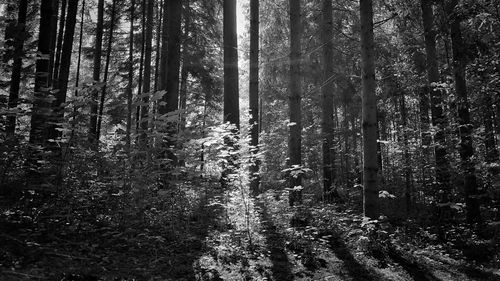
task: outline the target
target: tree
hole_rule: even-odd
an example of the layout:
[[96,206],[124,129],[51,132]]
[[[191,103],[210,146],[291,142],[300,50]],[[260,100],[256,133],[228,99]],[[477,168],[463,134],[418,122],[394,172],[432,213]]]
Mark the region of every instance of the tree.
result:
[[460,12],[456,8],[459,0],[451,0],[448,9],[448,14],[450,18],[450,24],[453,59],[453,69],[455,88],[458,101],[458,115],[460,138],[460,148],[459,150],[462,162],[462,170],[464,178],[464,187],[467,221],[470,223],[479,223],[481,220],[480,209],[478,197],[478,193],[477,180],[475,172],[475,166],[473,161],[474,153],[472,134],[473,130],[470,117],[468,96],[467,89],[466,74],[467,60],[465,46],[462,36],[460,24],[461,20]]
[[96,34],[94,44],[93,78],[94,84],[95,89],[93,89],[91,98],[90,111],[89,136],[88,135],[90,144],[95,144],[97,140],[97,136],[98,104],[98,97],[100,85],[101,60],[102,54],[103,32],[104,10],[104,0],[99,0],[98,4]]
[[153,21],[154,4],[154,0],[147,0],[146,24],[145,37],[145,51],[144,66],[143,89],[144,95],[142,99],[141,113],[140,120],[141,138],[142,142],[146,142],[146,134],[148,127],[148,121],[147,121],[149,109],[149,99],[148,95],[151,91],[151,73],[152,65],[151,67],[152,59],[152,43]]
[[235,125],[238,130],[240,126],[239,105],[238,56],[236,13],[236,0],[224,0],[223,5],[223,33],[224,67],[224,95],[223,118],[224,122],[228,122]]
[[[255,156],[258,152],[259,136],[259,126],[258,122],[259,112],[259,0],[250,0],[250,66],[249,89],[250,131],[251,140],[250,143],[253,155]],[[253,158],[250,168],[251,189],[254,193],[258,193],[259,181],[259,177],[258,173],[259,169],[259,163],[257,159]]]
[[[13,62],[12,73],[9,92],[9,101],[8,106],[11,110],[18,106],[19,93],[21,78],[22,63],[23,51],[24,42],[27,36],[26,29],[26,17],[28,4],[28,0],[20,0],[18,8],[18,15],[16,29],[16,33],[14,39],[14,47]],[[11,113],[8,118],[6,129],[6,134],[13,136],[15,132],[16,124],[16,113]]]
[[321,38],[323,53],[323,82],[321,90],[322,112],[322,122],[321,126],[322,132],[323,170],[323,190],[325,198],[329,201],[331,200],[333,186],[335,181],[333,141],[334,137],[333,110],[334,79],[333,68],[333,44],[332,40],[333,32],[332,1],[330,0],[322,0],[322,7]]
[[301,133],[302,129],[301,120],[301,92],[302,88],[301,77],[301,14],[300,0],[289,0],[290,30],[290,55],[289,59],[290,63],[289,86],[289,138],[288,142],[289,156],[289,163],[291,171],[290,176],[290,187],[291,189],[289,201],[290,205],[301,204],[302,200],[302,181],[300,173],[297,169],[300,169],[302,163],[301,154]]
[[363,207],[365,216],[374,219],[378,218],[378,175],[377,152],[377,106],[375,91],[376,84],[375,83],[374,46],[373,23],[373,6],[371,0],[360,0],[361,43],[362,77],[362,119],[363,141]]
[[132,0],[130,6],[130,19],[129,42],[129,48],[128,71],[128,75],[127,98],[127,106],[126,129],[126,137],[125,135],[126,143],[126,152],[130,158],[131,139],[132,117],[132,107],[133,89],[134,67],[133,57],[134,53],[134,22],[135,2],[136,1]]
[[434,137],[435,146],[436,178],[438,186],[438,199],[440,203],[447,203],[450,201],[449,180],[449,164],[447,158],[447,153],[444,128],[446,124],[445,116],[443,114],[442,104],[443,100],[442,96],[442,92],[437,85],[440,81],[439,77],[438,62],[436,52],[436,44],[435,33],[433,25],[434,19],[431,0],[421,0],[422,17],[424,32],[425,45],[427,60],[427,78],[430,91],[431,115],[432,123],[436,131]]

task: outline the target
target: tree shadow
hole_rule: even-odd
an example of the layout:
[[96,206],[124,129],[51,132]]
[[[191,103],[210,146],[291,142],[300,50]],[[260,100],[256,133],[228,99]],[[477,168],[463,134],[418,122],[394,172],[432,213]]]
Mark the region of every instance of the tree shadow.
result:
[[412,260],[409,258],[405,257],[400,253],[396,250],[390,247],[388,252],[388,256],[402,267],[415,281],[439,281],[442,280],[434,276],[434,274],[427,269],[416,261]]
[[[354,280],[361,281],[366,281],[381,280],[375,273],[371,272],[368,268],[357,261],[352,254],[345,243],[339,235],[335,233],[327,233],[331,236],[328,241],[328,246],[339,259],[343,261],[345,268],[348,272],[350,277]],[[324,234],[325,237],[328,234]]]
[[285,251],[285,240],[283,236],[277,231],[277,228],[273,222],[266,205],[264,202],[258,201],[257,205],[260,209],[260,214],[262,221],[262,225],[265,231],[264,234],[266,238],[267,242],[267,247],[270,253],[270,258],[272,265],[271,269],[273,280],[279,281],[284,280],[293,280],[292,264],[291,264]]

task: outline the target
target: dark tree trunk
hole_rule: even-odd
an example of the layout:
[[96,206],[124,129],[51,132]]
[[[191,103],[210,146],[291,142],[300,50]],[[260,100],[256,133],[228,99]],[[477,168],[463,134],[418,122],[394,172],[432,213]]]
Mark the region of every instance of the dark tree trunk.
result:
[[[57,37],[57,43],[56,50],[54,67],[52,81],[54,90],[55,89],[59,89],[58,80],[60,70],[61,56],[63,40],[66,21],[66,12],[67,0],[62,0],[61,8],[61,12],[59,22],[59,29]],[[74,4],[72,2],[70,6]]]
[[160,73],[161,69],[160,68],[162,52],[162,50],[160,47],[162,37],[163,15],[163,11],[164,1],[160,1],[160,6],[158,10],[157,16],[158,20],[158,27],[156,33],[156,47],[155,66],[154,87],[155,92],[160,89],[159,81]]
[[90,120],[88,137],[91,145],[95,145],[97,148],[97,132],[98,110],[98,100],[99,90],[101,86],[100,83],[101,61],[102,54],[103,32],[104,5],[104,4],[104,0],[98,0],[96,33],[94,51],[93,74],[94,88],[92,91],[90,110]]
[[[26,29],[26,20],[28,1],[26,0],[20,0],[18,7],[18,16],[16,28],[16,32],[14,36],[14,40],[13,42],[14,46],[13,61],[12,73],[9,92],[9,98],[8,107],[12,110],[18,106],[20,84],[21,80],[22,64],[24,42],[27,36]],[[12,113],[8,115],[7,119],[6,134],[13,137],[15,133],[17,113]]]
[[27,161],[29,181],[28,185],[35,185],[50,184],[49,169],[47,165],[41,166],[40,162],[42,159],[42,149],[48,146],[48,124],[52,114],[50,90],[50,77],[49,68],[50,60],[51,34],[52,30],[51,25],[52,15],[54,14],[52,1],[48,0],[42,0],[40,8],[40,19],[36,66],[34,92],[29,142],[32,147]]
[[[289,0],[290,28],[290,58],[289,97],[289,137],[288,141],[289,159],[289,168],[293,171],[301,168],[302,161],[301,152],[301,132],[302,128],[301,119],[301,91],[302,89],[301,76],[301,13],[300,0]],[[302,203],[302,178],[300,174],[293,176],[291,174],[289,182],[291,190],[289,197],[289,202],[290,206]]]
[[[55,53],[56,47],[56,42],[58,31],[57,23],[58,23],[59,1],[60,0],[53,0],[52,2],[53,8],[53,12],[50,23],[51,25],[50,49],[49,72],[49,86],[53,86],[53,79],[55,59],[56,51]],[[59,31],[63,33],[63,30]]]
[[238,66],[238,52],[236,22],[236,0],[224,0],[223,8],[224,12],[223,34],[224,56],[224,107],[223,105],[224,122],[228,122],[235,125],[239,131],[240,120],[239,111],[239,99]]
[[402,136],[403,142],[403,160],[404,166],[405,190],[406,213],[408,217],[412,210],[413,195],[412,184],[412,172],[410,155],[409,146],[409,134],[407,110],[404,91],[399,98],[399,105],[401,116],[401,124],[403,128]]
[[129,70],[128,75],[127,98],[127,111],[126,124],[125,149],[127,154],[130,160],[131,137],[132,121],[132,106],[133,86],[134,62],[133,64],[134,41],[134,21],[135,1],[131,0],[130,8],[129,13],[130,11],[130,20],[129,43],[129,47],[128,70]]
[[112,5],[111,18],[110,22],[109,37],[105,66],[103,82],[103,86],[101,92],[98,117],[97,124],[96,139],[97,143],[99,143],[101,131],[102,119],[104,107],[106,93],[108,80],[109,67],[112,49],[113,37],[115,21],[116,7],[116,1],[118,0],[113,0]]
[[[167,19],[168,31],[168,44],[167,67],[166,79],[167,79],[165,100],[166,102],[166,107],[162,110],[160,105],[160,114],[170,113],[178,110],[179,90],[179,79],[180,57],[180,45],[181,26],[182,4],[181,0],[172,0],[167,2],[167,9],[170,15]],[[173,119],[172,126],[172,132],[175,133],[177,125],[177,119]]]
[[[168,47],[169,33],[168,35],[169,27],[168,25],[171,20],[167,13],[172,13],[168,9],[171,4],[169,4],[170,0],[164,0],[162,5],[163,11],[162,17],[163,21],[161,25],[161,51],[159,65],[158,85],[159,84],[158,90],[166,90],[167,86],[167,76],[168,70],[167,66],[168,56]],[[158,106],[160,113],[162,109],[159,109],[163,106]]]
[[434,20],[431,0],[421,0],[422,17],[424,30],[424,35],[427,59],[427,70],[428,82],[430,90],[430,96],[432,123],[436,131],[434,136],[435,146],[436,178],[438,189],[438,201],[441,203],[449,203],[451,193],[449,187],[449,163],[447,159],[447,153],[445,139],[445,134],[444,130],[446,125],[446,119],[443,113],[442,102],[443,104],[442,92],[435,84],[439,82],[438,62],[436,52],[436,46],[435,33],[433,25]]
[[322,103],[322,132],[323,170],[323,190],[324,196],[327,201],[331,201],[333,193],[335,177],[334,168],[334,153],[333,142],[334,136],[333,113],[333,100],[334,90],[333,75],[334,71],[333,60],[333,33],[332,0],[322,0],[322,7],[321,39],[323,47],[323,66]]
[[146,26],[145,39],[145,49],[144,68],[143,89],[144,95],[142,99],[141,114],[140,121],[141,141],[143,145],[146,145],[147,140],[146,136],[148,128],[148,121],[147,119],[149,115],[149,97],[151,90],[151,76],[152,46],[152,42],[153,20],[154,0],[147,0]]
[[[147,0],[142,0],[141,7],[142,8],[141,15],[142,13],[141,26],[142,31],[141,34],[141,49],[140,56],[139,69],[137,97],[138,97],[137,102],[141,99],[141,95],[145,94],[144,93],[143,88],[143,83],[144,77],[143,73],[144,69],[145,47],[146,25],[146,18]],[[141,108],[142,106],[136,106],[135,113],[135,126],[136,134],[140,133]]]
[[378,218],[378,182],[377,145],[377,102],[375,92],[375,76],[374,53],[373,18],[373,8],[371,0],[360,0],[361,41],[362,79],[362,114],[363,118],[362,122],[363,134],[363,166],[364,208],[364,215],[373,219]]
[[259,193],[259,184],[260,180],[259,171],[259,162],[255,155],[258,153],[259,135],[259,125],[258,121],[259,113],[259,0],[250,0],[250,65],[249,90],[250,130],[250,136],[251,138],[250,143],[253,155],[252,162],[250,166],[250,187],[254,195]]
[[481,222],[480,207],[478,197],[478,190],[474,164],[473,160],[474,154],[472,135],[472,126],[470,118],[466,79],[466,60],[465,45],[463,41],[460,26],[460,15],[453,11],[459,1],[452,0],[449,9],[451,20],[451,35],[453,59],[453,66],[455,82],[455,89],[458,101],[458,116],[460,136],[460,152],[462,163],[462,170],[464,177],[464,189],[466,208],[466,215],[468,223],[477,223]]
[[58,82],[59,88],[54,105],[56,125],[52,125],[51,128],[50,137],[54,139],[62,136],[61,131],[56,128],[60,128],[64,118],[64,110],[63,106],[66,101],[69,76],[70,71],[71,59],[75,28],[76,24],[76,18],[78,10],[78,0],[73,0],[70,6],[68,4],[68,12],[64,30],[63,43],[61,53],[61,62],[58,77]]

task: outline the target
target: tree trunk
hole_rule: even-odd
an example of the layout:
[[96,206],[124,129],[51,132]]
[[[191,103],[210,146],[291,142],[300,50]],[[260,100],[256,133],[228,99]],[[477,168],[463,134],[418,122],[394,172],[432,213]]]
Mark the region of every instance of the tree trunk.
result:
[[103,85],[100,98],[99,109],[97,124],[96,139],[97,143],[99,143],[101,131],[102,119],[105,100],[105,96],[107,88],[109,68],[111,54],[112,50],[113,36],[115,22],[116,6],[116,1],[118,0],[113,0],[112,5],[109,34],[109,39],[107,49],[106,61],[105,66],[103,82]]
[[145,41],[145,50],[144,67],[143,90],[144,95],[142,99],[141,113],[140,122],[140,131],[141,129],[140,139],[143,145],[147,145],[147,139],[148,121],[147,119],[149,115],[149,96],[151,92],[151,72],[152,50],[152,42],[153,20],[154,0],[147,0],[146,28]]
[[[46,148],[48,139],[48,124],[52,114],[50,90],[50,77],[49,72],[51,36],[52,29],[51,24],[52,16],[54,12],[53,9],[52,1],[48,0],[42,0],[40,8],[40,19],[36,66],[34,92],[29,142],[32,147],[27,161],[29,181],[28,185],[35,185],[50,184],[51,179],[47,175],[48,166],[41,166],[40,162],[43,156],[40,147]],[[45,171],[41,171],[42,167]]]
[[[167,86],[167,76],[168,70],[167,66],[168,56],[168,47],[169,33],[168,35],[169,27],[168,25],[171,20],[167,14],[172,12],[168,10],[170,5],[170,0],[164,0],[162,5],[163,9],[163,13],[162,15],[163,21],[161,27],[162,31],[161,32],[161,51],[159,63],[159,68],[158,83],[159,85],[158,90],[166,90]],[[163,109],[160,109],[162,106],[158,106],[160,111],[165,110],[167,109],[163,106]]]
[[223,112],[224,116],[223,120],[235,125],[238,130],[240,121],[239,110],[239,99],[238,66],[238,56],[236,12],[236,0],[224,0],[223,9],[224,16],[223,29],[224,61],[224,107]]
[[[65,16],[66,18],[66,12],[67,0],[62,0],[61,9],[61,13],[59,23],[59,31],[57,37],[57,43],[56,50],[54,67],[52,81],[54,90],[59,88],[58,84],[58,80],[60,69],[62,47],[65,27],[66,21]],[[70,4],[73,5],[73,3]]]
[[127,111],[126,124],[125,149],[127,154],[130,160],[131,139],[132,119],[132,106],[133,86],[134,62],[133,64],[134,41],[134,20],[135,2],[136,1],[132,0],[130,6],[130,19],[129,42],[129,54],[128,65],[129,71],[128,75],[127,98]]
[[335,176],[333,166],[334,168],[334,153],[333,142],[334,136],[333,113],[334,78],[333,75],[333,45],[332,41],[333,37],[333,33],[332,0],[322,0],[322,12],[321,35],[321,39],[323,47],[323,64],[322,105],[322,137],[323,141],[322,145],[323,157],[323,190],[324,196],[327,201],[331,201],[333,193]]
[[156,34],[156,50],[155,63],[154,90],[155,92],[160,89],[159,81],[160,71],[161,58],[162,54],[162,50],[160,47],[162,37],[163,15],[163,11],[164,1],[160,1],[160,6],[158,10],[157,16],[158,20],[158,26]]
[[[301,76],[301,13],[300,0],[289,0],[290,28],[290,55],[289,92],[290,90],[289,99],[289,137],[288,141],[289,157],[289,163],[291,171],[301,169],[301,132],[302,128],[301,119],[301,91],[302,89]],[[290,206],[302,203],[302,178],[300,174],[294,176],[292,172],[289,181],[291,191],[289,197],[289,202]]]
[[[75,28],[78,9],[78,0],[73,0],[70,6],[68,4],[68,11],[64,31],[63,41],[61,53],[61,62],[58,77],[58,81],[59,89],[55,103],[54,102],[55,118],[56,124],[62,124],[64,120],[64,110],[63,106],[66,101],[69,76],[70,71],[71,59]],[[51,138],[57,138],[62,136],[61,131],[56,129],[62,125],[51,125]]]
[[375,80],[374,49],[373,24],[373,11],[372,0],[360,0],[361,41],[362,79],[362,107],[363,151],[363,179],[364,195],[363,206],[365,216],[374,219],[378,219],[378,187],[377,178],[378,174],[377,153],[377,102],[375,92],[376,85]]
[[254,195],[259,193],[259,184],[260,180],[259,171],[259,161],[256,157],[259,150],[258,148],[259,140],[259,125],[258,121],[259,115],[259,0],[250,0],[250,67],[249,88],[250,132],[251,141],[250,142],[252,153],[252,162],[250,165],[250,187]]
[[99,0],[98,4],[96,34],[95,40],[93,70],[93,75],[94,89],[92,90],[90,110],[90,118],[88,138],[91,145],[96,145],[97,139],[97,132],[98,110],[98,97],[100,86],[101,58],[102,54],[103,32],[104,6],[104,0]]
[[179,130],[184,132],[186,125],[186,119],[187,89],[188,69],[190,61],[188,50],[189,43],[189,35],[191,22],[190,17],[190,10],[189,1],[185,1],[184,26],[183,40],[182,51],[182,63],[179,99],[180,118],[179,119]]
[[[16,32],[14,36],[14,47],[13,62],[12,73],[9,92],[9,98],[8,107],[12,110],[18,106],[19,93],[21,78],[22,66],[22,62],[24,42],[27,36],[26,29],[26,20],[28,1],[26,0],[20,0],[18,7],[18,17],[17,21]],[[14,136],[15,133],[17,113],[10,113],[7,118],[6,132],[8,136]]]
[[[166,109],[163,113],[160,109],[161,114],[174,112],[178,110],[179,94],[179,80],[180,58],[180,46],[181,26],[182,4],[182,0],[173,0],[167,1],[167,5],[170,15],[167,19],[168,31],[168,45],[167,68],[167,78],[166,97]],[[174,118],[172,124],[172,132],[176,134],[177,124],[177,118]]]
[[436,83],[439,83],[439,78],[438,63],[436,53],[436,47],[435,32],[433,26],[433,13],[431,0],[421,0],[422,17],[424,30],[424,35],[427,60],[427,70],[428,82],[430,90],[430,96],[432,123],[436,131],[434,136],[435,146],[436,178],[438,189],[438,201],[441,203],[449,203],[451,193],[449,189],[449,164],[446,158],[447,154],[444,129],[446,125],[446,122],[442,107],[443,99],[441,90],[437,88]]
[[409,146],[409,131],[407,119],[407,110],[404,91],[399,98],[399,105],[401,116],[401,124],[403,128],[402,136],[403,140],[403,160],[404,166],[405,190],[406,213],[408,217],[412,210],[413,195],[412,184],[411,177],[412,179],[412,172],[410,155]]
[[[75,83],[75,91],[74,96],[77,97],[78,95],[78,90],[80,78],[81,58],[82,54],[83,38],[83,31],[85,12],[85,4],[86,4],[85,0],[83,0],[82,5],[81,12],[79,40],[78,51],[78,55],[76,72]],[[71,126],[72,128],[71,135],[73,138],[76,123],[75,121],[77,113],[77,109],[75,106],[73,109],[72,118],[72,122]]]
[[[137,102],[139,102],[140,98],[144,93],[143,88],[143,81],[144,77],[143,73],[144,67],[145,47],[146,25],[146,11],[147,3],[146,5],[147,0],[142,0],[141,7],[142,8],[141,15],[142,13],[141,26],[142,31],[141,34],[141,47],[139,67],[138,86],[137,95],[138,97]],[[135,113],[135,126],[136,134],[139,135],[140,131],[141,110],[141,106],[136,106]],[[139,138],[136,139],[139,140]]]
[[460,152],[462,163],[462,170],[464,177],[464,189],[466,208],[466,217],[469,224],[481,222],[480,208],[479,204],[478,195],[477,179],[476,179],[474,163],[472,159],[474,156],[474,152],[472,136],[472,126],[470,118],[466,79],[466,60],[465,45],[462,38],[460,27],[460,15],[458,15],[452,10],[457,6],[458,0],[452,0],[449,10],[449,15],[451,18],[451,35],[453,59],[453,66],[455,82],[455,89],[458,101],[458,116],[460,136]]
[[[49,86],[53,86],[53,77],[55,66],[54,68],[55,58],[56,42],[58,31],[57,23],[58,23],[59,1],[60,0],[54,0],[52,1],[53,9],[53,13],[51,19],[51,23],[50,21],[52,32],[51,30],[50,44],[50,48],[49,73]],[[63,32],[62,30],[59,32]]]

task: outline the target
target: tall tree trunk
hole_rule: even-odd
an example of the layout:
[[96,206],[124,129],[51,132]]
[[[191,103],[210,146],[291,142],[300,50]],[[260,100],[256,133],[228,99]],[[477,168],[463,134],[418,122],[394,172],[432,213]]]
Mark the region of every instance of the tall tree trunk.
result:
[[190,10],[189,1],[186,1],[185,5],[184,22],[184,31],[182,51],[182,62],[181,77],[179,99],[179,110],[180,108],[179,128],[180,132],[185,130],[187,112],[186,114],[187,94],[187,89],[188,69],[190,61],[188,50],[189,44],[189,35],[191,22],[190,17]]
[[162,50],[160,47],[161,45],[163,20],[164,20],[163,15],[164,0],[160,2],[160,6],[156,17],[158,18],[158,27],[156,33],[156,46],[155,67],[154,86],[154,90],[155,92],[160,89],[159,81],[160,71],[161,58],[162,54]]
[[[61,8],[61,12],[59,22],[59,31],[57,37],[57,42],[54,67],[53,73],[54,73],[52,78],[53,88],[57,89],[59,88],[58,84],[58,80],[60,69],[62,46],[63,42],[64,32],[66,21],[66,12],[67,0],[62,0]],[[70,4],[73,5],[73,3]]]
[[333,96],[334,92],[333,73],[333,45],[332,41],[333,37],[333,33],[332,0],[322,0],[322,14],[321,35],[321,39],[323,47],[323,70],[322,105],[322,137],[323,141],[322,145],[323,157],[323,190],[324,196],[327,201],[331,201],[333,193],[332,192],[335,178],[334,169],[334,153],[333,142],[334,136],[333,113]]
[[[22,62],[24,42],[27,36],[26,29],[26,23],[28,0],[20,0],[18,7],[18,15],[16,28],[16,32],[14,36],[14,47],[13,62],[12,73],[9,92],[9,98],[8,107],[12,110],[18,106],[19,93],[21,78],[22,66]],[[16,122],[17,113],[11,113],[7,118],[7,122],[6,131],[7,135],[12,136],[15,134]]]
[[429,166],[431,157],[431,145],[432,137],[430,131],[429,106],[429,86],[423,86],[419,88],[419,107],[420,113],[419,117],[420,121],[420,132],[422,148],[421,152],[422,158],[421,164],[422,180],[422,185],[427,186],[431,182],[432,174]]
[[444,129],[446,125],[446,119],[443,114],[442,101],[443,103],[442,92],[436,85],[439,81],[438,61],[436,54],[436,47],[435,32],[433,26],[434,19],[431,0],[421,0],[422,17],[424,30],[424,35],[427,60],[427,70],[428,82],[430,90],[430,95],[432,123],[436,130],[434,137],[435,145],[436,179],[438,187],[438,201],[441,203],[447,203],[450,201],[449,178],[449,164],[446,158],[447,154]]
[[103,82],[103,86],[101,92],[98,117],[97,124],[96,138],[97,144],[100,139],[102,120],[106,92],[107,88],[110,59],[112,50],[113,37],[115,21],[116,7],[116,1],[118,0],[113,0],[112,5],[111,17],[110,21],[109,38],[107,49],[106,61],[105,66]]
[[373,26],[373,11],[372,0],[360,0],[361,41],[362,77],[362,104],[363,152],[363,176],[364,198],[363,203],[364,215],[373,219],[378,218],[378,185],[377,178],[378,174],[377,155],[377,104],[375,92],[375,85],[374,45]]
[[250,121],[249,119],[250,127],[250,138],[251,136],[250,144],[252,147],[252,162],[250,166],[250,188],[255,195],[259,192],[260,175],[259,177],[259,162],[256,156],[259,150],[258,148],[259,140],[259,125],[258,121],[259,115],[259,0],[250,0],[250,63],[249,86],[249,99]]
[[45,166],[40,166],[40,160],[42,160],[42,152],[39,147],[43,148],[47,146],[48,136],[48,122],[52,114],[50,90],[49,86],[50,84],[49,66],[50,60],[50,43],[52,29],[51,26],[51,20],[54,12],[53,9],[52,1],[48,0],[42,0],[40,8],[40,19],[36,66],[34,92],[29,142],[32,147],[27,161],[29,180],[29,185],[40,185],[46,183],[50,183],[50,178],[45,175],[47,171],[41,171],[49,168]]
[[101,61],[102,52],[103,34],[104,7],[104,0],[98,0],[97,17],[96,35],[94,45],[95,50],[94,51],[93,74],[94,89],[92,91],[91,98],[89,131],[88,135],[89,143],[97,148],[97,132],[98,110],[98,100],[99,90],[101,86],[100,83]]
[[[172,0],[167,2],[167,8],[170,15],[167,19],[168,31],[168,45],[167,68],[166,79],[167,77],[166,96],[166,103],[165,112],[160,110],[161,114],[170,113],[178,110],[179,92],[179,80],[180,58],[180,46],[181,26],[182,4],[181,0]],[[173,119],[172,126],[172,133],[176,133],[178,119]]]
[[[168,10],[170,5],[170,0],[164,0],[162,5],[163,9],[163,13],[162,15],[163,21],[161,27],[161,51],[159,65],[158,85],[159,84],[158,90],[166,90],[167,86],[167,76],[168,70],[167,66],[168,56],[168,47],[169,33],[168,35],[169,27],[168,25],[171,20],[168,14],[172,12]],[[162,106],[159,106],[159,112],[160,111],[166,108],[163,106],[163,109],[160,109]]]
[[52,86],[54,70],[55,59],[56,51],[55,53],[56,47],[56,42],[58,31],[57,23],[58,23],[59,1],[60,0],[54,0],[52,1],[53,9],[53,13],[51,19],[51,23],[50,21],[52,32],[51,30],[50,44],[50,48],[49,73],[49,86]]
[[[485,155],[485,159],[487,163],[493,163],[498,160],[499,154],[496,145],[495,134],[493,126],[494,114],[493,109],[491,106],[493,103],[490,93],[483,92],[483,106],[482,110],[483,114],[483,123],[485,128],[485,132],[484,141],[486,153]],[[486,78],[483,82],[486,83]]]
[[[141,23],[141,47],[139,67],[138,87],[137,94],[138,97],[137,102],[139,102],[140,98],[144,93],[143,88],[143,81],[144,77],[143,73],[144,67],[145,47],[146,25],[146,14],[147,0],[142,0],[141,6],[142,10],[141,12],[142,16]],[[140,131],[141,110],[141,106],[136,106],[135,113],[135,128],[137,135]]]
[[146,136],[148,128],[148,123],[149,101],[149,97],[151,90],[151,76],[152,46],[152,42],[153,20],[154,0],[147,0],[146,30],[145,39],[145,49],[144,68],[143,89],[144,95],[142,99],[141,113],[140,124],[141,134],[140,138],[143,145],[146,145],[147,140]]
[[236,21],[236,0],[224,0],[223,7],[224,18],[223,27],[224,63],[224,107],[223,112],[224,116],[223,120],[235,125],[239,131],[240,118],[239,113],[239,99],[238,66],[238,53]]
[[133,64],[134,41],[134,21],[135,1],[131,0],[130,9],[130,20],[129,43],[129,54],[128,65],[129,71],[128,75],[127,98],[127,111],[126,124],[125,149],[130,161],[131,136],[132,122],[132,106],[133,86],[134,62]]
[[460,26],[460,15],[456,14],[457,12],[453,11],[459,0],[452,0],[449,9],[449,15],[451,18],[451,35],[453,59],[453,66],[455,82],[455,89],[458,101],[458,116],[460,136],[460,152],[462,163],[462,170],[464,177],[464,189],[466,208],[466,215],[468,223],[477,223],[481,222],[480,208],[479,206],[477,181],[475,173],[475,169],[473,160],[474,154],[472,135],[472,126],[470,118],[466,79],[466,59],[465,45],[463,41]]
[[[70,70],[72,50],[76,23],[76,18],[78,10],[78,0],[73,0],[70,6],[68,4],[68,11],[64,31],[64,41],[62,45],[60,70],[58,76],[58,81],[59,89],[56,100],[54,104],[54,107],[56,119],[56,124],[60,124],[63,122],[64,112],[63,106],[66,101],[68,84]],[[62,137],[62,131],[55,129],[61,125],[53,125],[51,128],[51,138]]]
[[[289,0],[290,30],[290,54],[289,99],[289,135],[288,144],[290,169],[293,171],[301,168],[302,161],[301,156],[301,132],[302,128],[301,119],[301,91],[302,89],[301,76],[301,13],[300,0]],[[294,175],[291,173],[289,182],[291,190],[289,197],[289,202],[290,206],[302,203],[302,179],[300,174]]]
[[[82,5],[81,12],[79,40],[78,51],[78,55],[76,72],[75,83],[75,91],[74,96],[78,98],[78,90],[80,79],[81,58],[82,54],[83,36],[84,17],[85,15],[85,4],[86,4],[85,0],[83,0]],[[77,108],[75,107],[73,108],[72,119],[72,125],[71,138],[72,140],[74,134],[76,122],[75,121],[77,113]]]
[[403,132],[402,136],[403,140],[403,160],[404,166],[405,190],[406,212],[407,215],[411,215],[413,198],[412,182],[411,180],[412,176],[412,172],[410,155],[409,146],[409,131],[407,119],[407,108],[405,98],[405,94],[406,93],[402,92],[399,98],[399,105],[401,116],[401,124],[403,128]]

